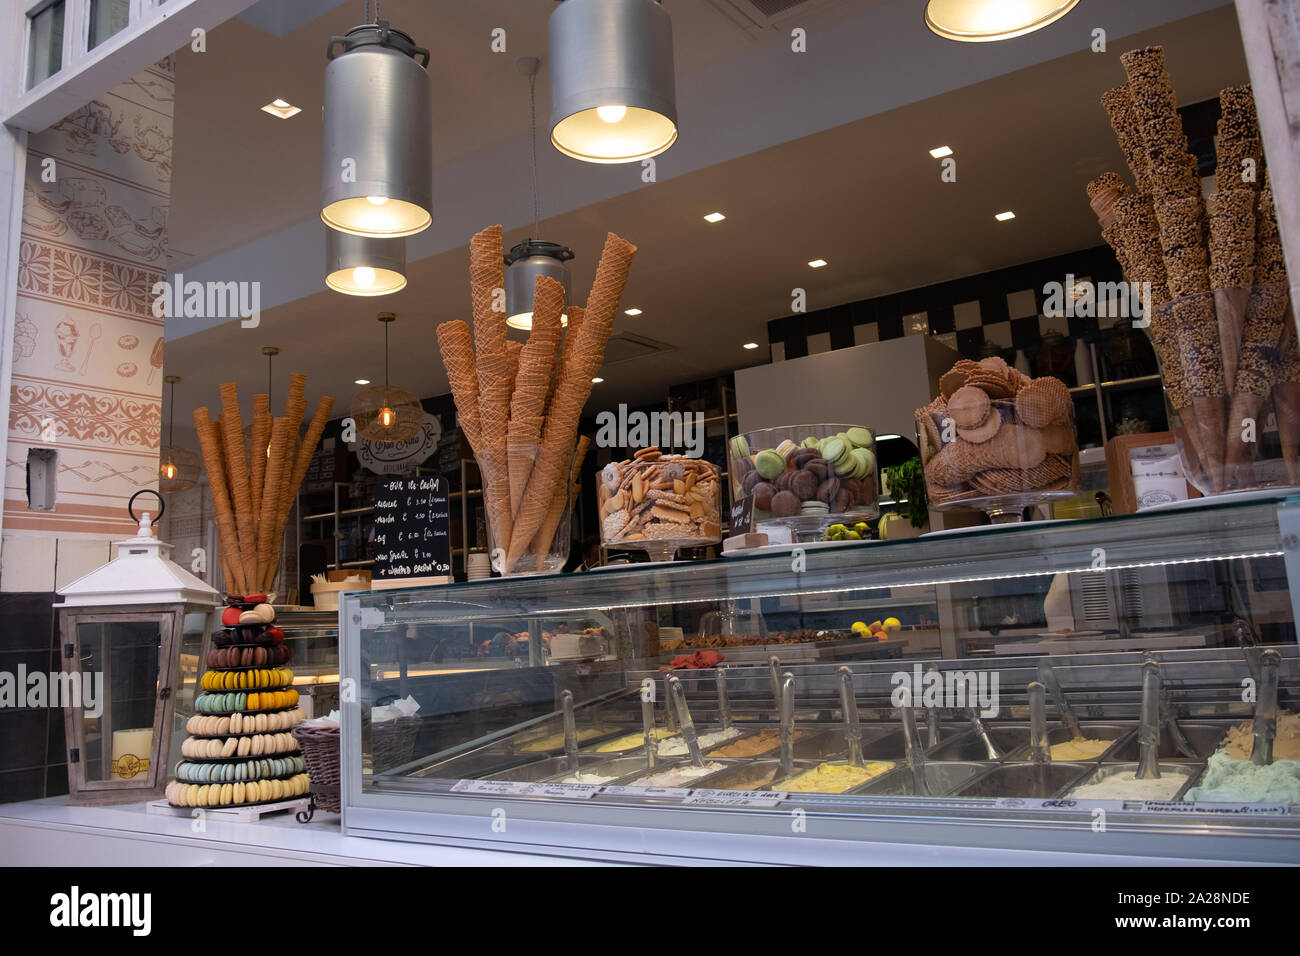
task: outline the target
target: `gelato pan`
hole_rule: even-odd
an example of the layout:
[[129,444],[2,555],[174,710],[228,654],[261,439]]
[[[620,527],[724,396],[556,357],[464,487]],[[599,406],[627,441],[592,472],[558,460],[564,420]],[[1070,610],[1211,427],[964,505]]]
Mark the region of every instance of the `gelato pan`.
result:
[[[717,757],[748,757],[761,755],[777,749],[780,745],[780,731],[768,729],[757,734],[734,741],[710,752],[710,756]],[[795,731],[793,740],[797,740],[808,735],[803,731]]]
[[[532,738],[522,742],[519,751],[530,753],[548,752],[563,749],[565,741],[563,730],[543,737]],[[607,731],[595,728],[582,728],[577,731],[577,738],[579,743],[601,735]]]
[[[740,729],[734,727],[723,730],[718,730],[696,735],[701,751],[708,750],[721,744],[734,739],[743,733]],[[664,757],[681,756],[688,754],[688,750],[684,737],[674,736],[660,742],[657,755]]]
[[725,769],[726,765],[715,762],[708,762],[702,767],[697,767],[689,764],[660,771],[638,779],[628,784],[632,786],[657,787],[677,787],[704,777]]
[[1097,758],[1114,744],[1114,740],[1101,740],[1078,737],[1070,740],[1052,745],[1050,751],[1052,761],[1072,761],[1089,760]]
[[[644,746],[644,732],[627,734],[601,744],[593,748],[591,752],[600,753],[612,753],[635,749]],[[659,740],[672,736],[675,732],[665,728],[655,728],[652,735],[654,739]]]
[[1223,749],[1210,756],[1206,770],[1198,786],[1188,790],[1184,797],[1186,801],[1236,803],[1300,803],[1300,760],[1278,760],[1268,766],[1258,766],[1247,761],[1234,759]]
[[867,761],[860,767],[845,763],[824,763],[786,779],[772,783],[771,790],[812,793],[842,793],[890,770],[896,765],[890,761]]
[[1071,790],[1067,796],[1074,798],[1112,799],[1135,801],[1170,801],[1185,784],[1192,768],[1161,765],[1159,778],[1137,779],[1136,769],[1108,770],[1090,778],[1088,782]]
[[[1300,713],[1279,713],[1277,721],[1277,730],[1273,745],[1273,761],[1300,761]],[[1234,760],[1248,760],[1253,751],[1253,722],[1247,721],[1229,729],[1221,748]]]
[[571,784],[603,784],[618,778],[614,777],[593,772],[587,773],[580,772],[560,778],[557,782]]

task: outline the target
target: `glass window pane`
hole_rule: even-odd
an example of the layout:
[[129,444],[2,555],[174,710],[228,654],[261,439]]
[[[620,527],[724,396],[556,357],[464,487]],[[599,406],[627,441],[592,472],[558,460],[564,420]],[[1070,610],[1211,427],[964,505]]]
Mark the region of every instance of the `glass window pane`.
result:
[[59,0],[34,15],[30,19],[28,68],[26,88],[30,89],[61,69],[64,19],[64,3]]
[[161,641],[160,625],[156,620],[106,623],[82,623],[78,625],[81,659],[83,714],[83,761],[86,781],[131,779],[148,772],[158,689]]
[[92,49],[118,32],[126,28],[129,22],[130,0],[91,0],[89,24],[88,49]]

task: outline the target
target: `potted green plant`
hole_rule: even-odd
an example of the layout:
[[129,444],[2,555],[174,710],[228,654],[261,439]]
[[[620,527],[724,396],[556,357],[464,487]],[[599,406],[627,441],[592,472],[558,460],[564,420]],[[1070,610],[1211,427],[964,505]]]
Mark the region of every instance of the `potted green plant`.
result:
[[913,457],[902,464],[884,468],[888,496],[900,507],[885,513],[880,519],[879,537],[883,539],[914,537],[928,530],[929,514],[923,466],[919,457]]

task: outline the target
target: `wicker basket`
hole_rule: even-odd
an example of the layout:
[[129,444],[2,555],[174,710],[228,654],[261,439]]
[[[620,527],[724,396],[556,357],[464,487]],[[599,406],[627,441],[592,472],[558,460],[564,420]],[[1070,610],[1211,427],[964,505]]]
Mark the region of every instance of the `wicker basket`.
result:
[[411,761],[419,720],[415,717],[400,717],[392,720],[370,722],[372,742],[372,765],[375,773],[383,772]]
[[290,731],[298,742],[306,763],[311,783],[311,804],[306,812],[298,814],[299,822],[308,822],[317,808],[332,812],[341,812],[340,769],[340,728],[336,725],[332,727],[305,727],[299,724]]

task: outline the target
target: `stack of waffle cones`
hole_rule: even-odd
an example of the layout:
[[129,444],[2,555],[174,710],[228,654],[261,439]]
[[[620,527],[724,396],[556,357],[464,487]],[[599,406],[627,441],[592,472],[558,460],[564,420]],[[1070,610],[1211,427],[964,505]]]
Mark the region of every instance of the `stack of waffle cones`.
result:
[[1208,494],[1255,485],[1253,470],[1267,400],[1272,393],[1278,405],[1279,434],[1298,439],[1283,445],[1288,473],[1295,479],[1300,423],[1287,417],[1300,408],[1300,367],[1292,372],[1284,360],[1282,334],[1287,308],[1286,279],[1271,192],[1264,187],[1263,150],[1249,86],[1223,90],[1217,141],[1216,193],[1205,202],[1195,158],[1190,156],[1161,47],[1133,50],[1120,57],[1129,82],[1101,97],[1135,182],[1132,192],[1117,173],[1106,173],[1088,185],[1089,199],[1130,286],[1149,289],[1149,333],[1159,358],[1166,392],[1182,424],[1182,444],[1192,480]]
[[494,546],[494,566],[504,573],[541,570],[564,516],[578,465],[586,451],[585,443],[574,453],[579,419],[601,363],[636,247],[614,234],[608,234],[586,308],[569,306],[567,333],[561,326],[565,308],[563,287],[552,278],[538,277],[534,291],[532,330],[526,344],[509,341],[500,291],[504,285],[502,231],[500,225],[481,230],[469,244],[473,328],[459,320],[438,325],[437,336],[461,426],[475,453],[483,476],[486,513]]
[[194,410],[194,420],[214,503],[219,536],[220,561],[229,593],[243,595],[271,592],[278,569],[283,533],[296,495],[335,402],[329,396],[321,399],[301,441],[298,437],[307,405],[304,395],[306,376],[292,375],[284,416],[272,418],[268,394],[254,395],[251,446],[246,450],[242,438],[244,426],[235,382],[220,385],[221,413],[213,420],[206,405]]

